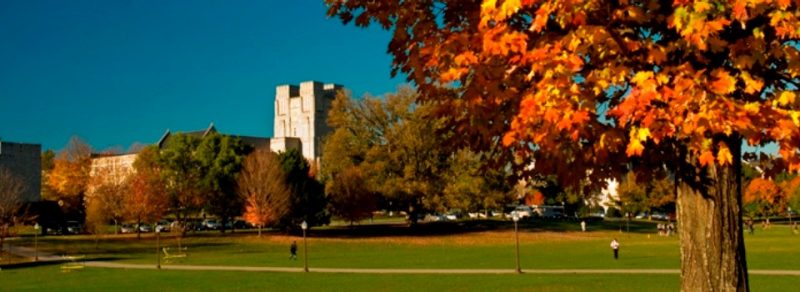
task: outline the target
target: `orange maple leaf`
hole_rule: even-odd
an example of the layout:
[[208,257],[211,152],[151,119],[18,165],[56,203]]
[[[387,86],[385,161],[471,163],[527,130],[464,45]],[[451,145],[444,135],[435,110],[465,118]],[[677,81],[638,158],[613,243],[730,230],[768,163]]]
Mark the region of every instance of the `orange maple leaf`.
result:
[[636,139],[632,139],[627,146],[626,151],[626,155],[630,157],[635,156],[640,156],[644,150],[644,146],[640,143],[640,141]]
[[715,158],[712,152],[708,150],[704,151],[703,152],[699,158],[699,161],[702,166],[706,166],[714,163],[715,159]]
[[729,75],[727,71],[720,69],[716,69],[712,74],[715,79],[710,85],[710,89],[713,93],[721,95],[729,94],[735,90],[736,79]]

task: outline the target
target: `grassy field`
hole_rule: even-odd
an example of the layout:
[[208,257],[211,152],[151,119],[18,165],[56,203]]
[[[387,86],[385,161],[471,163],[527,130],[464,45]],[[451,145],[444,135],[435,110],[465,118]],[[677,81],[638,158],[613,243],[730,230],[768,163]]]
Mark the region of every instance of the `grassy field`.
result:
[[[35,267],[0,271],[0,282],[10,283],[13,290],[54,288],[107,290],[113,287],[136,289],[162,287],[167,290],[222,289],[312,290],[316,289],[345,290],[388,290],[392,291],[417,290],[422,286],[426,290],[526,290],[563,291],[592,289],[626,291],[643,289],[673,291],[678,289],[679,275],[378,275],[227,272],[151,271],[88,268],[74,273],[60,273],[57,266]],[[471,268],[514,269],[514,231],[504,222],[485,222],[475,225],[431,224],[413,229],[390,226],[364,226],[355,229],[339,228],[312,230],[308,240],[310,267],[371,268]],[[678,238],[654,235],[652,222],[637,222],[631,225],[631,233],[619,233],[620,222],[590,222],[590,232],[579,232],[576,222],[554,224],[526,223],[519,234],[522,269],[571,268],[629,269],[680,268]],[[302,267],[302,237],[274,231],[260,238],[251,232],[233,234],[222,236],[217,233],[203,233],[183,238],[188,257],[173,260],[166,264]],[[138,240],[132,235],[106,237],[95,243],[93,236],[46,237],[40,241],[41,250],[58,254],[79,255],[122,262],[151,264],[155,262],[155,241],[151,233]],[[746,234],[747,259],[750,269],[798,269],[800,260],[800,235],[792,235],[786,226],[774,226],[768,230],[757,229],[755,235]],[[776,291],[794,287],[800,279],[788,276],[751,276],[753,289],[757,291]],[[288,246],[294,239],[301,245],[299,261],[288,260]],[[613,260],[608,244],[613,237],[622,243],[620,260]],[[161,240],[165,246],[175,247],[178,239],[165,235]],[[14,244],[30,244],[28,237]],[[99,282],[90,279],[105,279]]]

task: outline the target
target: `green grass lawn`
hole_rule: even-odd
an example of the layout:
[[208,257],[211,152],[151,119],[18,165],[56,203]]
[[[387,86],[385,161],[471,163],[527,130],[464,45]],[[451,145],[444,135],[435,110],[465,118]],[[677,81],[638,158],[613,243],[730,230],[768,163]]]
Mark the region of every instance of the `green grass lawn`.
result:
[[[243,291],[443,291],[640,291],[677,291],[679,287],[679,275],[673,275],[499,275],[391,275],[291,273],[235,272],[130,270],[91,268],[65,273],[56,266],[40,267],[0,271],[0,290],[7,291],[200,291],[236,290]],[[750,276],[753,291],[788,291],[797,286],[798,277],[778,276]]]
[[[58,267],[39,267],[0,271],[0,281],[13,278],[12,289],[43,289],[48,287],[105,290],[115,287],[138,289],[158,286],[170,290],[210,289],[279,290],[410,290],[422,287],[426,290],[547,290],[562,291],[595,289],[620,291],[639,290],[678,290],[679,275],[379,275],[228,272],[150,271],[89,268],[73,273],[60,273]],[[335,228],[312,230],[308,239],[310,267],[375,268],[403,268],[514,269],[514,233],[507,222],[485,222],[487,226],[431,225],[417,229],[402,229],[398,232],[382,232],[379,225],[368,232],[358,229]],[[652,222],[634,222],[629,233],[620,233],[620,222],[590,222],[590,232],[579,232],[577,222],[546,224],[535,222],[523,224],[520,234],[521,262],[523,269],[570,268],[647,269],[680,267],[678,238],[656,236]],[[188,246],[187,257],[170,260],[168,264],[303,267],[302,237],[273,231],[260,238],[251,232],[223,236],[212,231],[183,238],[183,245]],[[139,241],[132,235],[104,237],[96,245],[93,236],[48,236],[40,241],[41,250],[58,254],[85,255],[89,258],[103,258],[121,262],[154,264],[156,249],[153,234],[147,234]],[[767,230],[757,229],[755,235],[745,234],[749,269],[798,269],[800,265],[800,235],[793,235],[786,226],[774,226]],[[800,279],[788,276],[751,276],[753,289],[757,291],[779,290],[794,286]],[[609,246],[611,238],[617,238],[622,244],[620,260],[613,260]],[[300,260],[289,261],[288,246],[294,239],[300,244]],[[162,245],[174,247],[178,244],[174,236],[162,236]],[[15,244],[30,244],[30,237]]]

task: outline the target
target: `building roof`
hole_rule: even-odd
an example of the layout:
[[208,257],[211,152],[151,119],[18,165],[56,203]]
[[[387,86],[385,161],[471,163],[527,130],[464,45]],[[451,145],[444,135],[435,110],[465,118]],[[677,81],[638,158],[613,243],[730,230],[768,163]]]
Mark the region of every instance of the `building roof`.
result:
[[[251,146],[257,148],[265,146],[269,146],[270,142],[269,138],[262,137],[248,136],[244,136],[228,134],[224,134],[220,133],[222,136],[236,137],[241,139],[243,143]],[[209,127],[203,130],[199,130],[186,132],[181,133],[189,136],[193,136],[201,139],[207,136],[212,133],[219,133],[214,126],[213,121],[209,126]],[[159,140],[156,145],[160,148],[164,147],[165,143],[168,141],[172,134],[172,132],[168,129],[162,136]]]

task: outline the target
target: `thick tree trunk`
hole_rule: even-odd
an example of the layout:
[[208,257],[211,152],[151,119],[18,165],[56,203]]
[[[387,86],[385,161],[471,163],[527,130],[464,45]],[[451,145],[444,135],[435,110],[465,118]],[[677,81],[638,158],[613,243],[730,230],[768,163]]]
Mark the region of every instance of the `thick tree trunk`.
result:
[[[678,222],[681,245],[681,269],[682,291],[749,291],[747,268],[743,235],[741,209],[741,147],[736,139],[729,139],[734,143],[729,143],[734,160],[732,165],[723,167],[711,166],[704,170],[687,168],[678,170],[677,199]],[[693,157],[686,157],[688,164],[696,164]]]

